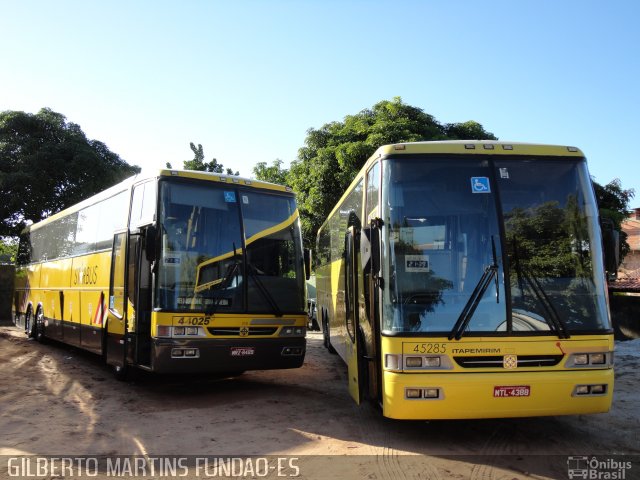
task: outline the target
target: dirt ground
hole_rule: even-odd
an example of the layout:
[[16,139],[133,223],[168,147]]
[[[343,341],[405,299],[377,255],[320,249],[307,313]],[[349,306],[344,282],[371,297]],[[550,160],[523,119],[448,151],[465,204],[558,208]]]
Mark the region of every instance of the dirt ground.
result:
[[[624,478],[640,478],[640,340],[617,343],[614,405],[610,413],[590,416],[463,421],[396,421],[386,419],[371,405],[356,406],[347,393],[346,368],[337,356],[325,352],[319,332],[308,334],[308,351],[304,366],[296,370],[248,372],[239,377],[222,379],[164,377],[144,374],[133,381],[118,382],[97,356],[59,344],[38,344],[13,327],[0,327],[0,454],[5,461],[15,455],[194,456],[267,456],[271,466],[283,457],[297,468],[287,472],[300,478],[433,479],[466,479],[567,478],[568,456],[632,461],[633,467],[625,468]],[[0,474],[9,479],[6,468]]]

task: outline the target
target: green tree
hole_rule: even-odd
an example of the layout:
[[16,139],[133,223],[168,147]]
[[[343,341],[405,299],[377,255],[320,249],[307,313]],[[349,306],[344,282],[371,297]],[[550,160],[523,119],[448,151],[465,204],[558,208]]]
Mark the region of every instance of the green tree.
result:
[[479,123],[472,121],[462,123],[442,124],[421,109],[403,103],[399,96],[390,101],[382,101],[354,115],[347,115],[342,122],[335,121],[324,125],[319,129],[308,129],[304,147],[299,149],[297,159],[292,163],[287,179],[289,183],[297,193],[305,244],[313,248],[317,230],[365,162],[380,145],[404,142],[435,140],[472,139],[498,139],[491,133],[486,131]]
[[27,220],[37,222],[110,186],[140,171],[139,167],[130,165],[110,150],[100,141],[88,139],[78,124],[67,122],[65,116],[44,107],[36,115],[19,111],[5,111],[0,113],[0,192],[3,200],[0,206],[0,236],[16,236],[24,227]]
[[260,162],[254,166],[253,171],[254,176],[258,180],[269,182],[282,185],[287,185],[289,171],[282,168],[283,160],[277,159],[273,161],[271,166],[267,166],[267,162]]
[[218,163],[214,157],[210,162],[205,162],[205,157],[202,145],[198,143],[197,148],[194,143],[190,141],[190,147],[194,154],[194,158],[191,160],[185,160],[183,163],[185,170],[192,170],[219,173],[225,173],[228,175],[239,175],[238,170],[234,173],[231,168],[224,168],[222,164]]
[[630,209],[629,205],[635,194],[634,189],[623,189],[621,182],[617,177],[604,186],[592,180],[599,209],[600,218],[608,218],[613,221],[615,229],[620,232],[620,262],[630,251],[630,247],[626,241],[627,235],[621,229],[622,222],[627,218]]

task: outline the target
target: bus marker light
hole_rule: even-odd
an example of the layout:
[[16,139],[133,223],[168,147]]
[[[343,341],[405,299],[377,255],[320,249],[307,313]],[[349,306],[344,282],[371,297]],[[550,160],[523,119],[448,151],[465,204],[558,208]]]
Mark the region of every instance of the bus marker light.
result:
[[157,336],[160,337],[170,337],[171,335],[171,328],[170,326],[166,326],[158,325],[157,328]]
[[503,150],[513,150],[513,146],[511,145],[502,145]]
[[492,144],[484,144],[483,147],[486,150],[494,150],[494,145]]
[[394,150],[404,150],[406,149],[406,145],[402,144],[397,144],[393,146]]
[[422,357],[407,357],[406,360],[406,366],[409,367],[422,367]]
[[574,147],[568,146],[567,149],[570,152],[578,152],[578,148]]
[[406,388],[405,391],[406,398],[411,399],[421,398],[422,396],[422,390],[418,388]]
[[465,149],[466,149],[470,150],[475,149],[475,145],[473,144],[465,144]]
[[401,364],[401,360],[402,356],[397,354],[385,354],[385,369],[393,371],[402,371]]

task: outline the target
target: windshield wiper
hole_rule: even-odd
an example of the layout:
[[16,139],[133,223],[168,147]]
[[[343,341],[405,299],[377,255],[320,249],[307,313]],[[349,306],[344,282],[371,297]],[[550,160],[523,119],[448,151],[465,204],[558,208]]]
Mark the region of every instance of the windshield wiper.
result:
[[258,289],[263,296],[267,301],[272,309],[274,313],[277,317],[282,317],[282,313],[277,303],[271,294],[259,278],[256,267],[255,267],[247,261],[246,270],[249,277],[253,278]]
[[449,340],[455,339],[459,340],[470,321],[485,292],[494,278],[496,283],[496,303],[499,303],[499,285],[497,260],[494,237],[491,235],[493,263],[485,268],[484,272],[473,291],[469,299],[465,305],[448,337]]
[[[515,238],[513,242],[514,260],[515,268],[519,278],[524,279],[539,302],[543,307],[547,314],[548,318],[544,317],[551,329],[555,331],[559,338],[571,338],[567,330],[564,322],[557,312],[553,304],[535,276],[533,278],[520,263],[517,253],[517,244]],[[521,287],[523,291],[525,290]]]
[[[229,288],[231,284],[238,274],[240,264],[237,259],[236,248],[235,242],[232,243],[233,249],[233,263],[227,266],[227,270],[224,276],[220,278],[204,284],[199,287],[199,291],[197,287],[195,292],[199,293],[203,291],[212,289],[219,290],[225,290]],[[210,308],[206,309],[205,312],[208,316],[214,314],[221,303],[220,299],[214,296],[212,299],[213,303]]]

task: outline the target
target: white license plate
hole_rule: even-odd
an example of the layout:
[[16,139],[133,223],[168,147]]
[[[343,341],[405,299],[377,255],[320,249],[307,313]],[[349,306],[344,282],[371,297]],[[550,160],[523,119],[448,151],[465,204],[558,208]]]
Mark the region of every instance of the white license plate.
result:
[[494,386],[494,397],[502,398],[507,397],[526,397],[530,396],[530,386],[523,385],[519,386]]
[[253,347],[231,347],[230,354],[231,352],[231,356],[239,357],[240,356],[251,356],[255,354],[255,348]]

